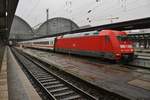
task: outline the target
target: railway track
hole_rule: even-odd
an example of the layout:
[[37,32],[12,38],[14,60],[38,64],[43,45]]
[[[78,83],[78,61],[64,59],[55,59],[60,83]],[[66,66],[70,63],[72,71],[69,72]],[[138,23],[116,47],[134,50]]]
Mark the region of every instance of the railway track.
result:
[[46,97],[46,100],[48,99],[53,100],[94,100],[98,99],[96,98],[82,90],[70,83],[55,74],[56,73],[51,72],[39,63],[36,62],[30,59],[30,60],[24,55],[20,53],[19,54],[16,50],[12,49],[12,50],[14,54],[17,58],[20,63],[26,70],[29,74],[34,80],[39,87],[40,85],[40,90],[41,88],[43,93]]
[[[19,52],[25,56],[25,58],[26,58],[36,64],[41,64],[39,65],[44,67],[43,68],[49,71],[49,70],[54,73],[55,73],[55,75],[60,77],[64,79],[62,80],[65,80],[71,84],[72,84],[77,87],[83,91],[86,91],[86,93],[92,95],[90,96],[94,97],[94,99],[102,100],[128,100],[130,99],[126,99],[129,97],[125,97],[112,92],[110,92],[104,89],[92,84],[85,81],[71,74],[56,67],[58,65],[51,64],[43,61],[37,58],[26,53],[21,51],[22,50],[16,49],[15,48],[15,52],[17,50],[16,54],[18,52]],[[34,81],[33,83],[31,78],[31,81],[31,82],[34,87],[35,82],[34,84]],[[30,81],[30,76],[29,78],[27,74],[26,74],[29,79]],[[45,92],[46,91],[42,91],[44,94]],[[38,91],[40,89],[35,89]],[[41,94],[41,92],[40,90],[40,93],[38,94]],[[48,98],[44,99],[44,100],[48,100],[46,99]],[[93,99],[89,99],[89,100],[93,100]],[[41,85],[39,86],[38,87],[41,87]],[[37,88],[37,87],[36,85],[35,88]],[[42,94],[41,97],[43,96]],[[45,95],[47,95],[46,93]]]
[[92,64],[98,66],[100,65],[101,67],[101,64],[108,65],[112,65],[120,67],[119,66],[121,67],[130,69],[135,71],[140,69],[143,70],[150,70],[150,67],[141,66],[139,65],[140,66],[130,63],[117,63],[113,61],[109,60],[106,61],[106,59],[99,58],[97,59],[98,58],[83,56],[75,55],[71,54],[73,55],[68,54],[70,55],[67,54],[61,53],[54,53],[46,50],[36,49],[31,48],[30,50],[34,50],[32,52],[40,51],[41,52],[45,52],[44,56],[45,55],[51,53],[52,55],[61,56],[59,57],[64,57],[65,56],[66,58],[66,54],[69,58],[70,56],[72,60],[72,58],[73,58],[78,61],[81,62]]

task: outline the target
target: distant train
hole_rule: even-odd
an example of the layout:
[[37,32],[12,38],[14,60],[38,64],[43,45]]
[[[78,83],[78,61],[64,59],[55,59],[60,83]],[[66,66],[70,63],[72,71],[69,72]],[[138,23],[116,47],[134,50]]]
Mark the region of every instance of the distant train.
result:
[[127,38],[127,34],[125,32],[110,30],[104,30],[100,31],[92,31],[79,33],[63,35],[64,36],[51,37],[38,39],[34,40],[19,42],[18,44],[24,47],[30,47],[34,48],[51,50],[57,52],[69,53],[73,54],[96,57],[109,59],[117,61],[125,60],[129,60],[129,61],[133,59],[134,55],[133,43]]

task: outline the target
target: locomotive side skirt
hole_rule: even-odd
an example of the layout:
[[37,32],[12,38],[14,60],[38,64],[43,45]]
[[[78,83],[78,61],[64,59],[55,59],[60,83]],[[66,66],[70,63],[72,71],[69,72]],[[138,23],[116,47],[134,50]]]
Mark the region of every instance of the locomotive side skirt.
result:
[[57,52],[61,52],[70,54],[74,54],[86,56],[97,57],[105,58],[114,60],[115,59],[115,55],[113,53],[107,52],[98,52],[92,51],[94,52],[90,51],[83,51],[77,50],[65,49],[59,48],[55,48],[56,53]]

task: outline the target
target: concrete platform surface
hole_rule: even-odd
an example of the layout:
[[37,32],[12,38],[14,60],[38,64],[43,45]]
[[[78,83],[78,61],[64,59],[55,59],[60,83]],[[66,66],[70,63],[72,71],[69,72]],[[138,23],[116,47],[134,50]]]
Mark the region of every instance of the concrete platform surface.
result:
[[90,63],[87,61],[83,60],[80,58],[76,58],[66,55],[51,53],[40,51],[28,49],[21,49],[25,52],[39,59],[47,62],[51,64],[57,65],[58,68],[76,76],[91,83],[109,91],[113,92],[128,98],[134,100],[150,100],[150,72],[149,70],[135,69],[135,70],[123,67],[124,66],[118,66],[115,64],[96,64]]
[[8,96],[8,90],[7,77],[7,50],[5,50],[2,62],[2,64],[0,68],[1,68],[0,71],[0,100],[8,100],[9,99]]
[[9,48],[8,51],[8,57],[7,55],[8,59],[8,83],[9,99],[12,100],[41,100],[40,96],[38,94],[31,84],[29,80],[28,80],[26,76],[16,61]]
[[142,48],[135,48],[135,51],[138,52],[145,52],[150,53],[150,48],[146,49]]
[[133,60],[135,61],[130,62],[130,65],[139,66],[147,68],[150,68],[150,53],[139,52],[135,52],[135,54],[137,57],[137,58]]
[[137,58],[133,61],[128,64],[135,66],[140,66],[141,67],[150,69],[150,58],[148,59],[147,59],[144,57],[139,57]]
[[145,56],[145,59],[150,59],[150,53],[139,52],[135,52],[135,55],[137,55],[137,57],[143,57],[144,58]]

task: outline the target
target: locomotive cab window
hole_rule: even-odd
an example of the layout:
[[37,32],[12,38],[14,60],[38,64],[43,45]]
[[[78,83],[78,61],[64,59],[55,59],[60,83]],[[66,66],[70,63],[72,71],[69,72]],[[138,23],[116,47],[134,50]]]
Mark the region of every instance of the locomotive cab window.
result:
[[125,35],[121,35],[117,36],[117,39],[120,41],[124,41],[128,40],[128,37]]
[[98,35],[100,33],[97,31],[92,34],[94,35]]

